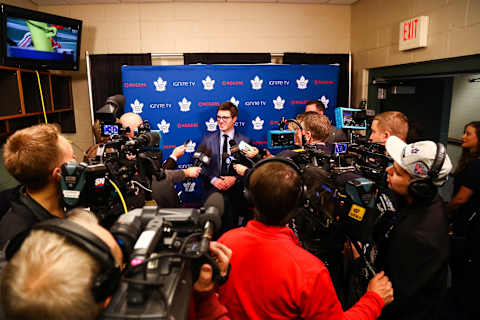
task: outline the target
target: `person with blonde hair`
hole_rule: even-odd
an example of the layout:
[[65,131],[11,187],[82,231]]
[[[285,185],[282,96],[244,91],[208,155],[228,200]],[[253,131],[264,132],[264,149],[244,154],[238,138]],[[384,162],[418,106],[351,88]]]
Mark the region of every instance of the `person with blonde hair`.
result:
[[405,141],[407,140],[408,130],[409,128],[408,119],[402,112],[396,111],[387,111],[376,115],[372,123],[371,128],[372,131],[370,136],[370,140],[375,143],[378,143],[384,145],[390,136],[396,136]]
[[0,221],[0,248],[19,233],[28,231],[31,226],[38,222],[53,218],[64,218],[65,214],[61,202],[60,182],[61,178],[61,168],[64,163],[75,159],[72,147],[66,138],[62,136],[56,126],[41,124],[16,131],[13,135],[8,138],[4,146],[3,155],[4,166],[11,175],[20,182],[21,186],[11,203],[10,208]]

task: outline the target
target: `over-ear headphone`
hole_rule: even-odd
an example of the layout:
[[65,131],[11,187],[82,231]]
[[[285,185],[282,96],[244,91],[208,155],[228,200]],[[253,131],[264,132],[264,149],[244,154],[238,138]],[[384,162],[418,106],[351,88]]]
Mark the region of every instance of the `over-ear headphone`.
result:
[[[96,302],[103,302],[116,291],[120,281],[121,273],[120,267],[116,262],[111,252],[110,248],[106,243],[91,232],[78,224],[68,220],[62,219],[52,219],[33,225],[32,230],[46,230],[66,237],[72,243],[94,257],[99,262],[101,267],[100,272],[93,281],[92,286],[92,293],[93,297]],[[26,233],[22,241],[28,236]],[[20,249],[21,242],[18,246]]]
[[286,124],[290,123],[290,122],[295,124],[299,127],[299,131],[300,129],[301,131],[302,146],[305,146],[307,142],[304,133],[304,129],[300,122],[295,119],[288,119],[287,121],[286,119]]
[[286,158],[278,157],[271,157],[262,160],[256,163],[252,169],[248,171],[245,180],[244,196],[251,204],[255,204],[255,200],[253,194],[249,191],[250,185],[250,180],[253,173],[256,170],[260,167],[268,163],[275,162],[279,162],[287,165],[293,169],[299,175],[300,179],[300,185],[297,191],[296,201],[298,205],[301,205],[305,200],[306,187],[303,181],[301,169],[291,160]]
[[444,162],[446,158],[446,149],[442,143],[437,143],[436,155],[434,160],[432,166],[427,173],[427,178],[418,178],[414,179],[409,183],[408,188],[408,193],[416,199],[421,200],[432,200],[436,195],[438,190],[433,182],[437,177],[443,166]]

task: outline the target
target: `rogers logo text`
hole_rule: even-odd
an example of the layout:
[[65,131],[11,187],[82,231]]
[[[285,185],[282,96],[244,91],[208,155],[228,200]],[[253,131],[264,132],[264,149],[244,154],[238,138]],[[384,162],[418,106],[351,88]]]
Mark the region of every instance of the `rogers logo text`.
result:
[[195,81],[177,81],[172,83],[172,85],[175,87],[188,87],[195,86]]
[[150,108],[153,109],[162,109],[171,108],[172,106],[172,104],[166,103],[152,103],[151,105],[150,103]]
[[280,121],[276,120],[271,120],[270,123],[270,125],[276,125],[280,124]]
[[291,105],[306,104],[308,101],[309,100],[291,100]]
[[198,127],[198,123],[178,123],[177,126],[179,128],[196,128]]
[[265,145],[269,142],[265,141],[253,141],[252,144],[255,145]]
[[124,83],[124,87],[126,88],[133,87],[145,87],[148,85],[145,83]]
[[270,80],[269,83],[270,86],[288,86],[290,83],[290,81],[286,80]]
[[176,148],[176,145],[164,145],[163,148],[166,149],[172,149]]
[[332,84],[335,82],[331,80],[314,80],[314,85],[321,85],[328,84]]
[[200,107],[205,106],[218,106],[221,104],[218,102],[198,102],[198,106]]
[[242,81],[222,81],[222,86],[243,86],[244,84],[244,82]]
[[267,105],[266,101],[247,101],[243,104],[246,106],[265,106]]

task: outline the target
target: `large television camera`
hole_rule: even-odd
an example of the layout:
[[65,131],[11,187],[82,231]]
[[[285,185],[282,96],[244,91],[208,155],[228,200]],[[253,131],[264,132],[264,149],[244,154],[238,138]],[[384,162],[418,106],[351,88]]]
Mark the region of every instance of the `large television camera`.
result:
[[158,132],[151,131],[147,120],[140,128],[133,138],[128,137],[128,129],[124,129],[116,123],[117,111],[122,108],[125,101],[124,96],[117,95],[108,98],[106,104],[96,111],[96,115],[100,122],[101,134],[105,137],[102,142],[96,145],[96,155],[85,162],[68,162],[62,166],[62,176],[61,185],[63,202],[66,208],[85,207],[89,208],[98,216],[100,221],[107,227],[113,223],[120,214],[134,208],[142,207],[146,201],[150,199],[150,187],[154,176],[158,180],[164,179],[164,173],[160,166],[161,162],[161,155],[156,157],[150,152],[146,152],[145,149],[159,144],[161,138]]
[[223,196],[219,193],[213,193],[206,201],[202,209],[187,209],[183,208],[167,209],[154,206],[148,206],[130,211],[119,218],[110,230],[121,247],[126,265],[120,285],[103,315],[103,319],[187,319],[189,304],[193,282],[198,278],[201,266],[205,263],[211,264],[213,271],[213,281],[222,283],[218,267],[208,253],[209,241],[213,234],[221,228],[221,218],[224,208]]

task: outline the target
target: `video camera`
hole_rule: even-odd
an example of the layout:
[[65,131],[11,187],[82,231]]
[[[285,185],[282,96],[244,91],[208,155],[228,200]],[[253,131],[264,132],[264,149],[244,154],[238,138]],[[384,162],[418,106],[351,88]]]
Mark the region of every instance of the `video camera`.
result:
[[221,228],[221,218],[224,208],[224,199],[220,193],[213,193],[206,201],[202,209],[167,209],[154,206],[148,206],[130,211],[119,218],[110,230],[121,247],[126,265],[121,282],[108,307],[103,315],[103,319],[187,319],[193,282],[198,278],[201,266],[205,263],[211,264],[213,271],[213,280],[221,284],[225,279],[221,277],[218,267],[208,253],[209,249],[209,241],[213,234]]
[[76,207],[86,207],[95,212],[102,224],[108,227],[120,214],[134,208],[143,207],[145,200],[150,198],[150,194],[143,191],[149,190],[154,175],[158,181],[165,177],[163,171],[159,166],[159,161],[145,152],[143,148],[158,145],[161,138],[157,132],[151,131],[147,120],[140,128],[136,136],[132,139],[127,136],[128,131],[118,126],[116,119],[118,110],[123,108],[126,99],[119,94],[108,98],[106,104],[96,111],[96,115],[100,122],[102,135],[108,136],[108,140],[97,145],[96,156],[87,160],[87,162],[68,162],[62,166],[62,177],[61,184],[62,196],[65,207],[69,209]]

